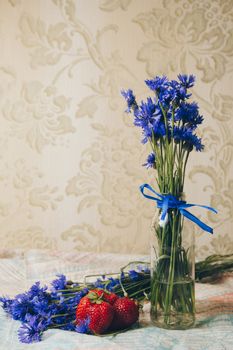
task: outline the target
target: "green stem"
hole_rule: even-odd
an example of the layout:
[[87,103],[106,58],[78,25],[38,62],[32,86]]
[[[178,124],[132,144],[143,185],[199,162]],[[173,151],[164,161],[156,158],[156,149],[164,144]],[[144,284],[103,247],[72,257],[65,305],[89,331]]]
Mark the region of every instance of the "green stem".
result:
[[171,250],[170,255],[171,253],[170,261],[169,272],[168,283],[166,292],[165,303],[165,321],[166,323],[169,322],[170,314],[171,310],[172,298],[173,293],[174,273],[175,266],[176,248],[176,241],[175,222],[175,213],[174,213],[172,225],[172,241]]

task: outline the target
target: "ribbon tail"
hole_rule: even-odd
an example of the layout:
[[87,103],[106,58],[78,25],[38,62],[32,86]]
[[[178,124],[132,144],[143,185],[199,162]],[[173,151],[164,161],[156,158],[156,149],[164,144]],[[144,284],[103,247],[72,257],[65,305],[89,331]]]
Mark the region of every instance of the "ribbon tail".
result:
[[166,197],[164,201],[163,200],[162,208],[162,212],[160,217],[162,221],[164,221],[167,214],[168,208],[168,200]]
[[[168,208],[168,200],[166,197],[164,201],[163,200],[162,209],[161,207],[162,211],[160,216],[159,225],[160,227],[164,228],[166,226],[168,219],[168,212],[167,214]],[[157,208],[158,206],[158,201],[157,203]]]
[[183,214],[183,216],[184,216],[188,219],[192,221],[205,231],[210,233],[213,234],[213,229],[209,226],[207,225],[195,216],[186,210],[184,209],[180,209],[181,214]]
[[217,214],[219,212],[214,208],[209,206],[196,204],[186,204],[182,206],[184,207],[182,208],[187,208],[195,206],[198,207],[206,209],[211,211]]

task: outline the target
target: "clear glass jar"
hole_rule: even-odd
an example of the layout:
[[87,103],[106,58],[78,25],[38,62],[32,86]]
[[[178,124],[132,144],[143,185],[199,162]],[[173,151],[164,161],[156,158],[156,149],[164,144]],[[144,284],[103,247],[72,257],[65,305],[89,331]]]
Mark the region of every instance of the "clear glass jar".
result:
[[152,221],[151,262],[151,318],[153,323],[158,327],[170,329],[186,329],[192,327],[195,322],[195,264],[194,241],[194,225],[191,221],[184,218],[177,209],[168,209],[166,224],[161,227],[160,218],[160,210],[158,210]]

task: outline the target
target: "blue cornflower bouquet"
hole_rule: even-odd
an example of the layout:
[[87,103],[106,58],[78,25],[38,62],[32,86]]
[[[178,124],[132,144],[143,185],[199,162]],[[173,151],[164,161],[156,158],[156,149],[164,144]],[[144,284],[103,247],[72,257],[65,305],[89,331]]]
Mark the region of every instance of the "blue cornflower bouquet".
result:
[[197,103],[193,102],[187,102],[191,95],[188,90],[194,86],[195,79],[193,75],[188,76],[179,74],[178,81],[174,80],[169,81],[165,76],[145,81],[148,87],[155,93],[154,97],[148,97],[146,102],[142,101],[139,106],[136,100],[132,90],[122,91],[122,94],[126,100],[128,107],[126,112],[133,112],[134,116],[134,125],[142,128],[143,136],[142,143],[150,143],[152,149],[152,153],[148,155],[146,163],[144,164],[147,168],[152,167],[157,169],[158,175],[157,181],[160,193],[170,193],[178,197],[183,191],[186,167],[189,155],[192,150],[202,151],[204,147],[201,139],[196,134],[196,129],[203,122],[203,118],[199,113],[199,109]]
[[[207,206],[185,203],[183,194],[186,168],[189,156],[193,150],[200,151],[204,149],[201,138],[197,136],[198,126],[202,124],[203,118],[199,112],[199,108],[196,102],[188,102],[191,96],[190,89],[194,86],[195,80],[194,75],[179,74],[177,80],[169,80],[164,76],[145,81],[146,84],[155,95],[138,104],[132,90],[122,91],[122,95],[127,101],[127,112],[134,114],[134,125],[142,129],[143,136],[142,144],[149,142],[152,150],[144,164],[147,168],[151,167],[157,170],[157,184],[160,192],[156,192],[149,184],[140,185],[140,190],[144,197],[156,201],[159,212],[158,220],[153,222],[153,237],[156,241],[152,245],[153,258],[152,263],[151,300],[151,312],[152,318],[158,326],[169,328],[186,328],[194,324],[195,315],[194,280],[194,257],[193,238],[187,243],[188,233],[183,233],[184,216],[206,231],[212,233],[212,229],[187,210],[189,207],[198,206],[216,213],[215,209]],[[153,195],[146,194],[149,190]]]

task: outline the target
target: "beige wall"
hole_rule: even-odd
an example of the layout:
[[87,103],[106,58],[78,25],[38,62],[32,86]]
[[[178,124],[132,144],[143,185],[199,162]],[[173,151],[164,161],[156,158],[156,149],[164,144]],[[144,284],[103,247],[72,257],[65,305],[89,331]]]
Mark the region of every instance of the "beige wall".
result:
[[54,248],[101,251],[146,253],[149,236],[149,227],[155,204],[140,197],[138,186],[146,181],[154,185],[153,172],[148,172],[141,165],[150,150],[140,143],[140,131],[133,127],[130,118],[124,113],[125,105],[119,93],[121,88],[133,88],[139,98],[146,97],[147,90],[143,82],[145,78],[166,73],[171,79],[181,72],[196,74],[197,80],[194,95],[206,119],[202,132],[206,147],[203,153],[194,153],[190,163],[186,187],[187,199],[192,202],[214,205],[220,212],[218,216],[208,215],[200,210],[192,210],[216,229],[213,237],[205,232],[198,234],[196,255],[201,256],[215,252],[226,253],[233,250],[232,220],[233,210],[232,146],[233,124],[232,114],[233,104],[232,89],[233,67],[233,1],[170,0],[0,0],[0,194],[0,240],[2,248],[16,247],[23,248]]

